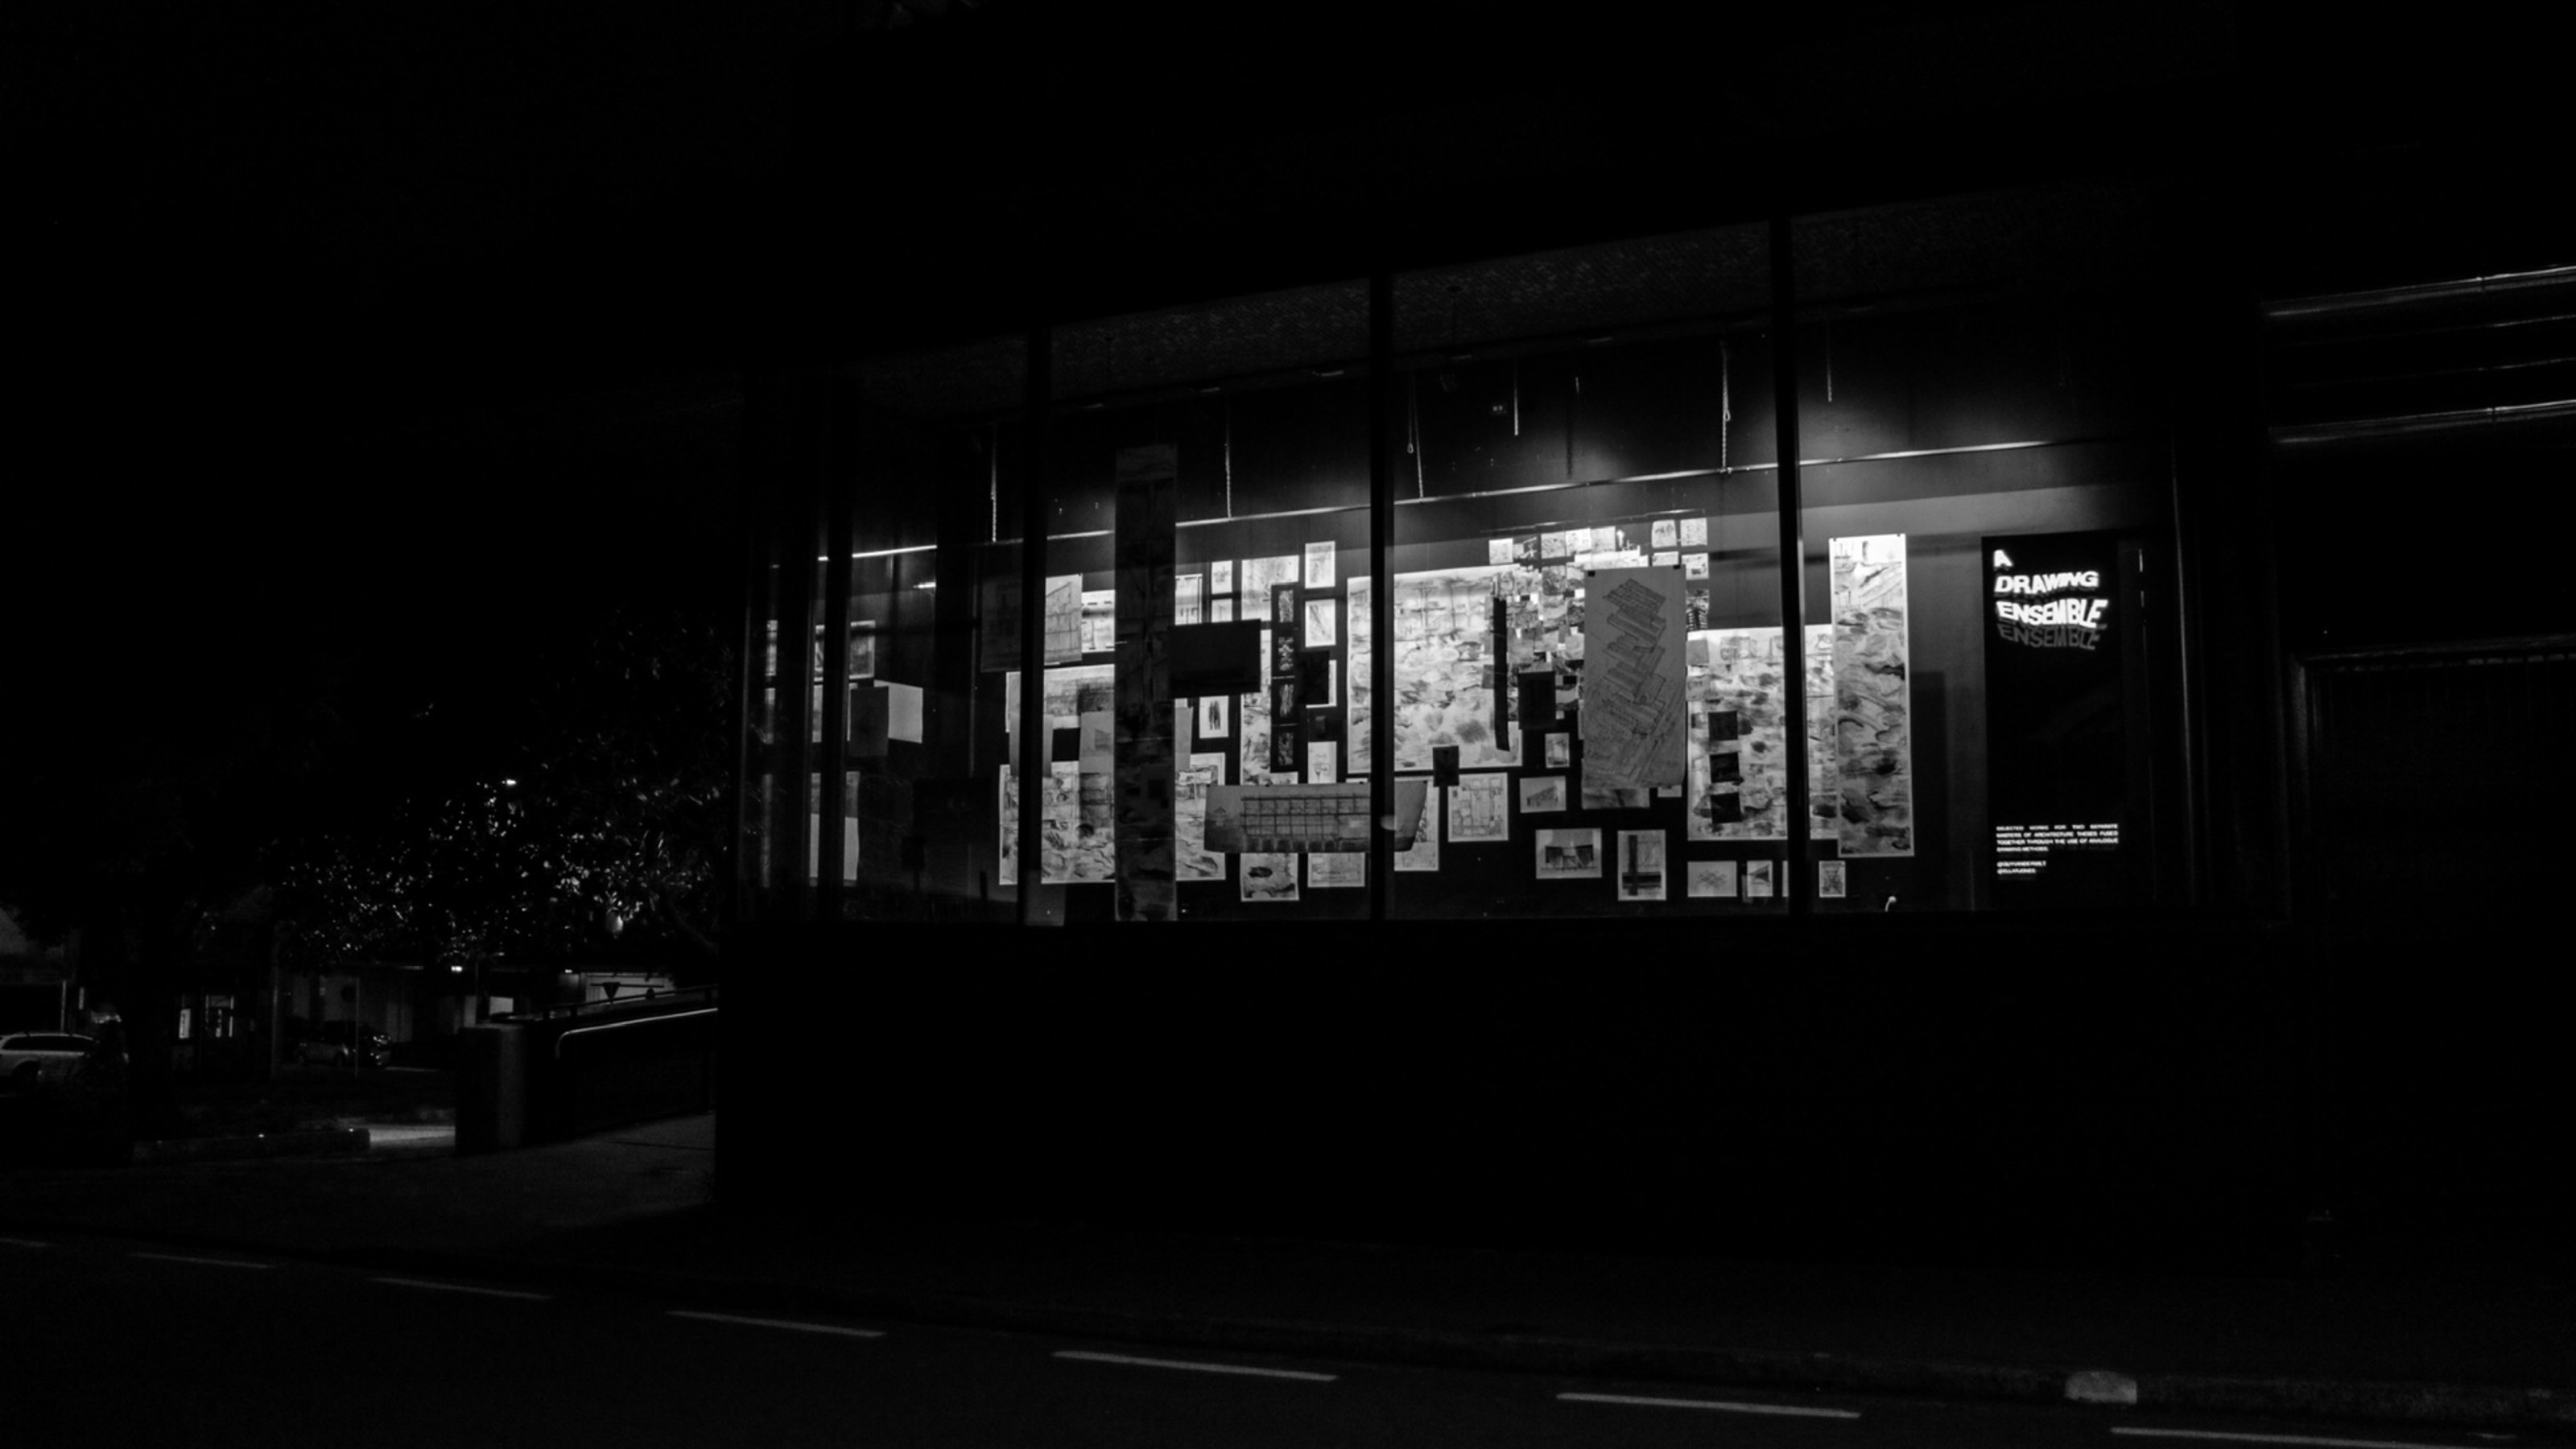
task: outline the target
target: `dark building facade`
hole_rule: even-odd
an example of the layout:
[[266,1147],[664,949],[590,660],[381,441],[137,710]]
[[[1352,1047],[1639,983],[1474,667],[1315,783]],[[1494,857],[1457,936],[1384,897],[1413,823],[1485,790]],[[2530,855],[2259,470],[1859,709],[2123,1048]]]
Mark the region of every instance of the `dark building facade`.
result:
[[[2423,1138],[2532,1128],[2549,1075],[2507,1019],[2466,1048],[2463,1000],[2391,1002],[2424,946],[2508,942],[2564,847],[2481,850],[2466,802],[2566,693],[2568,607],[2423,474],[2472,471],[2481,496],[2539,487],[2561,437],[2548,229],[2490,216],[2479,237],[2341,237],[2355,155],[2425,209],[2464,186],[2449,136],[2304,141],[2264,17],[2195,8],[2102,22],[1975,7],[1821,32],[1765,21],[1710,64],[1590,25],[1462,75],[1424,62],[1474,53],[1429,24],[1351,36],[1204,28],[1146,12],[1080,32],[1007,9],[931,15],[807,73],[800,177],[753,406],[733,1030],[780,1043],[727,1103],[727,1190],[790,1197],[821,1188],[798,1143],[853,1116],[883,1202],[1290,1228],[1832,1253],[2284,1256],[2325,1222],[2501,1221],[2424,1187],[2449,1157]],[[957,136],[893,145],[883,127],[968,92]],[[2556,991],[2497,967],[2492,990]],[[2392,1059],[2464,1072],[2429,1086]]]

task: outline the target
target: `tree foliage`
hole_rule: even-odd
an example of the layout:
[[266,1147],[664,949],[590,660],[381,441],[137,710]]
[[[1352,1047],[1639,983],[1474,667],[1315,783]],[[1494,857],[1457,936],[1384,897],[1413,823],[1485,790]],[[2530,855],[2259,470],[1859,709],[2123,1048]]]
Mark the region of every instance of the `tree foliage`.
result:
[[383,815],[294,842],[281,854],[278,871],[296,964],[311,968],[345,960],[410,959],[452,963],[495,954],[516,959],[653,958],[686,970],[702,969],[713,956],[725,844],[734,653],[719,625],[674,609],[623,605],[535,651],[479,722],[454,723],[435,744],[444,766],[420,773]]

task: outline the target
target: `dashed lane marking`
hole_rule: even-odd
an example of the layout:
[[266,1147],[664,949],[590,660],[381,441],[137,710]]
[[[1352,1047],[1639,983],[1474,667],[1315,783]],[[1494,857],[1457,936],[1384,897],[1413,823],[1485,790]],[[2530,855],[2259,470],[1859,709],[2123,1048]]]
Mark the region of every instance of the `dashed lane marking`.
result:
[[1134,1356],[1075,1350],[1058,1350],[1053,1356],[1061,1359],[1217,1373],[1321,1382],[1334,1382],[1338,1375],[1327,1373]]
[[704,1321],[773,1328],[812,1333],[861,1338],[876,1338],[885,1336],[883,1331],[801,1321],[776,1319],[687,1310],[668,1310],[669,1316]]
[[397,1277],[374,1277],[371,1281],[388,1285],[520,1300],[542,1301],[549,1300],[552,1295],[539,1292],[507,1289]]
[[135,1251],[128,1254],[132,1258],[210,1266],[244,1269],[266,1270],[275,1266],[271,1263],[243,1260],[225,1259],[144,1251]]
[[2458,1449],[2458,1446],[2416,1442],[2243,1432],[2154,1428],[2139,1426],[2112,1426],[2111,1431],[2114,1435],[2277,1445],[2322,1446],[2326,1449]]
[[1819,1407],[1574,1392],[1557,1394],[1559,1401],[1687,1409],[1753,1414],[1850,1420],[1862,1417],[1857,1411]]

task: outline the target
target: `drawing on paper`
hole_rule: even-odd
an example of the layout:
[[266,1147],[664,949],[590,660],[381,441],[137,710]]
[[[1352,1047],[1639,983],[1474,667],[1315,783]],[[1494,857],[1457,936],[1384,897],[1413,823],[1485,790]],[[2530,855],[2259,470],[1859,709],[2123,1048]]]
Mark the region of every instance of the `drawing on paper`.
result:
[[1178,575],[1175,581],[1176,596],[1173,622],[1175,626],[1196,625],[1203,620],[1204,578],[1200,573]]
[[1522,778],[1519,782],[1520,810],[1524,815],[1536,813],[1561,813],[1568,808],[1566,784],[1563,776],[1534,776]]
[[1508,795],[1510,776],[1499,772],[1460,775],[1457,785],[1448,790],[1447,839],[1452,844],[1503,842],[1509,840]]
[[1737,896],[1736,863],[1732,861],[1692,861],[1687,864],[1687,881],[1688,895],[1693,898],[1714,898],[1733,899]]
[[[1221,853],[1364,853],[1368,847],[1372,787],[1366,780],[1334,784],[1210,786],[1206,834],[1208,849]],[[1394,844],[1400,849],[1419,832],[1424,791],[1421,781],[1396,781]]]
[[1665,831],[1659,830],[1623,830],[1616,833],[1616,895],[1622,901],[1661,901],[1666,899]]
[[1561,730],[1544,734],[1544,759],[1547,767],[1561,769],[1571,767],[1571,748],[1570,735]]
[[1230,733],[1229,719],[1232,696],[1200,696],[1198,703],[1196,732],[1200,739],[1219,739],[1228,737]]
[[1346,617],[1348,669],[1347,706],[1348,766],[1353,774],[1364,774],[1371,768],[1373,716],[1372,652],[1373,648],[1373,581],[1363,575],[1347,581]]
[[[1787,839],[1786,662],[1780,628],[1701,630],[1690,635],[1687,654],[1690,682],[1687,840]],[[1805,630],[1811,780],[1831,778],[1830,731],[1825,725],[1830,701],[1831,625],[1817,625]],[[1812,821],[1810,836],[1830,836],[1830,821]]]
[[1299,900],[1298,857],[1292,854],[1246,854],[1239,861],[1239,899],[1245,902],[1267,902]]
[[1332,598],[1308,599],[1304,605],[1304,647],[1311,649],[1324,649],[1333,647],[1338,641],[1337,617],[1338,601]]
[[1771,897],[1774,893],[1773,878],[1775,863],[1765,860],[1745,862],[1744,873],[1745,894],[1749,898]]
[[1310,889],[1357,888],[1366,886],[1366,854],[1319,854],[1310,856],[1306,860],[1307,884]]
[[1817,862],[1818,897],[1822,899],[1838,899],[1846,897],[1847,885],[1847,863],[1838,859]]
[[1196,761],[1212,758],[1222,762],[1221,756],[1192,756],[1192,766],[1177,773],[1175,800],[1175,879],[1183,881],[1219,881],[1225,877],[1224,857],[1207,849],[1205,838],[1207,792],[1221,777],[1222,771],[1201,766]]
[[[1426,808],[1422,814],[1419,827],[1410,846],[1393,852],[1393,869],[1400,872],[1437,872],[1440,867],[1440,819],[1443,807],[1440,787],[1430,785],[1426,792]],[[1398,781],[1399,786],[1420,782]]]
[[1335,585],[1335,544],[1329,541],[1308,543],[1304,546],[1303,561],[1303,585],[1310,589],[1332,589]]
[[1498,583],[1536,593],[1536,576],[1519,570],[1486,567],[1400,575],[1395,581],[1396,770],[1429,770],[1435,746],[1454,745],[1466,767],[1503,767],[1518,763],[1494,732],[1496,670],[1509,664],[1493,658],[1492,604]]
[[1833,620],[1831,722],[1835,770],[1816,785],[1821,814],[1829,811],[1842,856],[1909,856],[1914,854],[1911,785],[1910,699],[1908,687],[1909,630],[1905,536],[1900,534],[1831,539],[1830,544]]
[[1535,832],[1535,875],[1538,880],[1597,879],[1601,876],[1600,848],[1601,832],[1596,828],[1542,829]]
[[1586,668],[1580,722],[1585,747],[1587,787],[1631,789],[1684,784],[1687,688],[1681,581],[1668,570],[1648,569],[1595,570],[1588,584],[1585,623]]
[[1115,647],[1115,589],[1083,590],[1080,596],[1081,615],[1079,629],[1081,650],[1087,654],[1113,652]]
[[1049,577],[1046,582],[1043,610],[1043,663],[1051,665],[1077,663],[1083,651],[1083,595],[1081,574]]

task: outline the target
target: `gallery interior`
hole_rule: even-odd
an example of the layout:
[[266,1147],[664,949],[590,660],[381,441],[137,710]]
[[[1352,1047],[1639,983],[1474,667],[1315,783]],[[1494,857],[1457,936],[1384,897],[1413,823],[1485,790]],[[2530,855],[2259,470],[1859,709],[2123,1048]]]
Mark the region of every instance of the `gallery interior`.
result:
[[[2124,80],[2148,114],[1976,165],[1942,144],[1999,125],[1925,97],[1862,120],[1874,165],[1824,160],[1852,131],[1771,119],[1767,163],[1683,206],[1610,203],[1549,229],[1476,212],[1161,271],[1068,243],[1045,280],[932,318],[820,300],[758,383],[746,506],[735,1024],[805,1042],[735,1082],[736,1103],[860,1102],[884,1201],[959,1210],[1109,1213],[1258,1228],[1799,1253],[2282,1260],[2336,1221],[2522,1222],[2485,1190],[2514,1180],[2471,1148],[2527,1129],[2542,1070],[2462,1028],[2529,1018],[2394,989],[2426,942],[2508,939],[2503,913],[2457,910],[2481,879],[2521,896],[2567,849],[2464,851],[2460,822],[2393,821],[2407,778],[2474,794],[2491,762],[2460,741],[2527,731],[2570,691],[2567,606],[2467,561],[2494,548],[2433,480],[2475,468],[2508,513],[2565,457],[2560,311],[2576,294],[2544,235],[2477,252],[2387,235],[2365,256],[2318,248],[2362,207],[2324,159],[2305,183],[2252,192],[2189,112],[2210,77],[2162,52]],[[809,1193],[790,1116],[728,1112],[722,1171],[763,1194]],[[2390,604],[2389,549],[2412,548],[2421,609]],[[2406,173],[2428,205],[2461,181],[2433,159]],[[1214,234],[1172,182],[1183,240]]]

